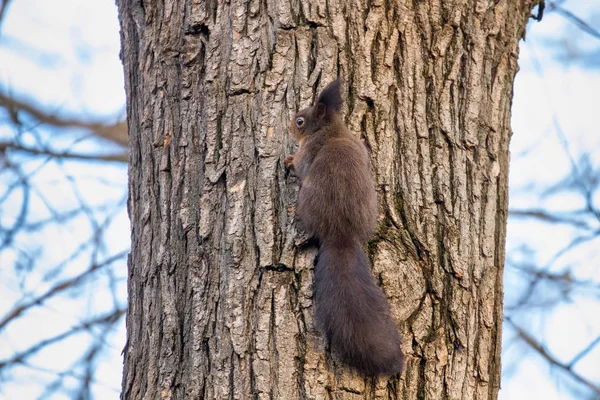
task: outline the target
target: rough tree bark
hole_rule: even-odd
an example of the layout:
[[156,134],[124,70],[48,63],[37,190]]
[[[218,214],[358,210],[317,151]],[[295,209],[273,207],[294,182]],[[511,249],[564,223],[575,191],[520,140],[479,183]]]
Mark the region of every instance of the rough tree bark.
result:
[[[132,248],[129,260],[129,306],[122,399],[267,399],[495,399],[499,389],[503,273],[512,86],[517,67],[518,43],[536,0],[461,1],[325,0],[276,1],[118,0],[130,130],[130,187],[129,210],[132,223]],[[315,94],[339,74],[345,79],[345,117],[351,130],[364,139],[371,152],[380,205],[379,229],[368,248],[375,274],[391,302],[409,361],[401,377],[364,379],[351,372],[329,355],[312,319],[312,266],[316,250],[305,243],[293,219],[298,183],[284,171],[282,159],[296,147],[285,128],[296,110],[312,103]]]

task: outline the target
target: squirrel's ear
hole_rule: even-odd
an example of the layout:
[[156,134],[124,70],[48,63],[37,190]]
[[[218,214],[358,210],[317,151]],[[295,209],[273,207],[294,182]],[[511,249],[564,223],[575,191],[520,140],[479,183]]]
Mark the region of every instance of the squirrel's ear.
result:
[[327,111],[327,106],[322,103],[317,103],[314,107],[314,109],[313,114],[316,120],[321,120],[326,115]]
[[316,106],[318,110],[319,105],[323,105],[325,108],[335,112],[340,112],[342,103],[342,99],[340,91],[340,79],[336,79],[336,80],[330,83],[320,94],[317,101]]

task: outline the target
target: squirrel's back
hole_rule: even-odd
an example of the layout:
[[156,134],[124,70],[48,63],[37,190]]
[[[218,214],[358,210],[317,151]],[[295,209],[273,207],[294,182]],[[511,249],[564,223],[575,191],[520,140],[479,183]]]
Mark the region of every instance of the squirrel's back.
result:
[[370,172],[368,155],[365,146],[357,138],[345,134],[329,138],[320,150],[314,160],[303,183],[299,196],[299,200],[297,212],[306,229],[322,239],[353,238],[362,243],[368,240],[373,233],[377,219],[377,197],[373,180]]

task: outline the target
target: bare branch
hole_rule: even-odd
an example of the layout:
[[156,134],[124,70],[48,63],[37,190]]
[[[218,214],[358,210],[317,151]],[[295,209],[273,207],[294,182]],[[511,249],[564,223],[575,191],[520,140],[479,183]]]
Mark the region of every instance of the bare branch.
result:
[[[567,301],[571,293],[588,291],[590,293],[597,293],[600,289],[600,285],[591,280],[581,279],[577,279],[575,274],[569,269],[556,273],[549,270],[550,266],[540,267],[532,264],[515,262],[508,256],[506,260],[507,267],[524,274],[523,278],[528,284],[524,290],[520,291],[521,295],[514,305],[505,304],[505,312],[513,312],[524,308],[543,307],[544,312],[548,312],[549,308],[561,302]],[[548,284],[556,290],[557,295],[553,298],[549,295],[547,289],[542,297],[541,290],[550,288],[551,287],[539,287],[544,284]]]
[[[16,175],[19,177],[18,184],[15,188],[20,186],[22,189],[23,200],[18,214],[12,227],[5,230],[0,228],[0,232],[2,235],[2,239],[0,245],[0,249],[11,244],[15,234],[25,222],[28,213],[31,188],[26,178],[19,169],[9,164],[9,168],[13,169]],[[3,200],[6,196],[2,196]],[[13,188],[9,189],[12,191]]]
[[59,283],[54,286],[45,293],[28,302],[14,308],[0,321],[0,331],[9,323],[30,308],[35,306],[40,305],[53,296],[67,289],[75,286],[92,273],[101,268],[111,264],[115,261],[126,256],[129,251],[124,251],[109,258],[102,263],[95,264],[82,273],[72,278]]
[[536,339],[516,324],[509,318],[505,316],[505,321],[509,323],[515,330],[520,338],[541,356],[550,364],[562,370],[576,381],[582,384],[594,392],[595,394],[600,395],[600,387],[579,374],[573,370],[572,365],[568,365],[563,363],[557,359],[546,350],[543,345],[539,343]]
[[[33,364],[28,361],[22,361],[21,365],[35,371],[41,372],[45,374],[49,374],[57,376],[60,378],[69,377],[79,380],[84,379],[84,376],[75,372],[76,365],[72,365],[67,369],[63,371],[55,370],[46,368]],[[120,393],[120,389],[118,389],[98,380],[97,378],[93,378],[92,383],[96,385],[102,386],[102,387],[115,392],[116,394]],[[43,396],[37,398],[41,399],[47,399],[51,396]]]
[[2,0],[2,2],[0,4],[0,26],[4,15],[4,14],[7,8],[11,1],[12,0]]
[[600,40],[600,32],[592,27],[587,23],[568,10],[563,8],[555,2],[549,2],[549,8],[551,11],[555,11],[564,18],[576,25],[579,29]]
[[537,14],[535,15],[531,15],[531,19],[532,18],[538,22],[541,22],[544,14],[545,6],[545,2],[544,0],[540,0],[537,5],[538,9],[537,10]]
[[25,112],[40,122],[57,127],[72,128],[80,128],[90,130],[97,136],[123,146],[128,146],[128,138],[126,122],[122,122],[112,125],[106,125],[99,123],[82,121],[77,119],[71,119],[57,116],[46,112],[26,102],[18,100],[0,93],[0,105],[4,106],[14,118],[19,111]]
[[117,154],[107,155],[98,155],[78,154],[65,151],[66,152],[58,152],[48,149],[37,149],[10,142],[0,142],[0,152],[4,152],[8,149],[15,151],[25,152],[34,155],[44,155],[56,158],[63,158],[80,160],[85,161],[91,161],[95,160],[100,161],[108,161],[127,162],[128,158],[128,154],[125,152]]
[[592,229],[586,222],[575,219],[570,216],[564,216],[557,213],[551,213],[547,211],[543,210],[518,210],[512,209],[508,212],[511,217],[532,218],[551,223],[557,223],[568,224],[579,228],[586,229]]
[[89,330],[96,325],[103,325],[114,324],[125,313],[125,309],[116,309],[107,314],[85,321],[78,325],[73,327],[67,331],[47,339],[40,341],[27,349],[12,356],[11,358],[0,361],[0,370],[10,365],[21,363],[46,347],[50,345],[61,341],[73,335],[85,330]]
[[568,252],[581,245],[588,242],[600,237],[600,230],[597,230],[588,235],[581,235],[576,237],[566,246],[559,251],[555,253],[553,257],[548,261],[547,265],[550,266],[553,264],[564,255]]

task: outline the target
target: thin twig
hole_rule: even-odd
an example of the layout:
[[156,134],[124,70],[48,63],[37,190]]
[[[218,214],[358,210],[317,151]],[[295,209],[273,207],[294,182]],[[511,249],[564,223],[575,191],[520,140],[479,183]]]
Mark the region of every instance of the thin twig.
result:
[[516,331],[519,337],[541,356],[552,365],[557,367],[562,370],[570,376],[576,381],[587,387],[596,394],[600,395],[600,386],[598,386],[573,370],[572,366],[563,363],[557,359],[546,350],[542,344],[541,344],[532,336],[523,329],[517,325],[509,318],[505,316],[505,321],[509,323]]
[[564,216],[557,213],[551,213],[547,211],[543,210],[538,210],[534,209],[528,210],[518,210],[512,209],[508,212],[511,217],[529,218],[539,219],[538,220],[551,223],[559,223],[571,225],[580,228],[589,230],[592,229],[585,221],[583,221],[571,218],[571,214]]
[[595,29],[586,22],[574,14],[570,11],[563,8],[559,5],[554,2],[549,2],[549,8],[551,11],[555,11],[564,18],[576,25],[579,29],[600,40],[600,32]]
[[595,340],[591,342],[588,346],[579,353],[570,361],[568,365],[569,367],[573,367],[577,362],[591,351],[594,347],[600,343],[600,336],[598,336]]
[[11,358],[0,361],[0,370],[7,366],[21,363],[37,353],[47,346],[61,341],[73,335],[85,330],[89,330],[96,325],[103,325],[115,323],[125,313],[125,309],[116,309],[107,314],[99,316],[83,322],[62,333],[47,339],[38,342],[32,346],[12,356]]
[[72,278],[59,283],[54,286],[45,293],[28,302],[14,308],[0,321],[0,331],[9,323],[31,307],[37,306],[43,304],[46,300],[59,293],[67,289],[75,286],[92,273],[101,268],[111,264],[127,255],[128,251],[123,251],[109,258],[102,263],[95,264],[82,273]]

